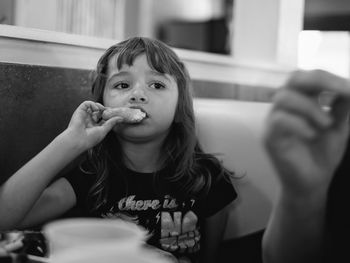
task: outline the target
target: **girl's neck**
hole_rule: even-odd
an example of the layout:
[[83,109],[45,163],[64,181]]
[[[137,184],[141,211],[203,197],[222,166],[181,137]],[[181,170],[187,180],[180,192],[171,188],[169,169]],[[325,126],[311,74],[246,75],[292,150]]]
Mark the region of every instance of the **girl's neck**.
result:
[[146,142],[140,143],[136,143],[128,141],[121,140],[120,142],[124,152],[125,156],[124,162],[127,167],[132,170],[143,173],[149,173],[154,172],[160,169],[161,164],[162,160],[161,155],[161,149],[163,140],[154,140]]

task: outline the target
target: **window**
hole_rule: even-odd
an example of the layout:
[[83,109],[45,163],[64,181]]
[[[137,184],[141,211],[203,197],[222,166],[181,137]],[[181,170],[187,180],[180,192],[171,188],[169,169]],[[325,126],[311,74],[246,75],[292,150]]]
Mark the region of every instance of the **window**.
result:
[[327,31],[305,30],[300,33],[299,38],[298,66],[303,69],[323,69],[344,77],[350,77],[350,34],[346,31]]

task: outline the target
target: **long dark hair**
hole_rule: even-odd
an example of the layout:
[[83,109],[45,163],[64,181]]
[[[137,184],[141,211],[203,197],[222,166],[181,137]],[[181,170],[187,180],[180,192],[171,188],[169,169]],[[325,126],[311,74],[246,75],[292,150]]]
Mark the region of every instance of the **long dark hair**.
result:
[[[161,167],[171,167],[175,173],[170,173],[168,177],[164,179],[170,184],[179,197],[186,198],[205,195],[208,191],[212,182],[212,177],[206,165],[201,165],[201,161],[206,160],[220,169],[222,175],[226,171],[214,156],[203,152],[199,144],[196,136],[195,119],[193,107],[191,81],[187,69],[173,50],[160,41],[142,37],[134,37],[114,45],[107,50],[98,61],[97,68],[93,75],[92,91],[95,101],[103,104],[103,94],[106,83],[106,78],[108,67],[108,63],[111,58],[116,59],[118,70],[125,64],[130,66],[139,55],[145,54],[148,62],[151,68],[161,73],[165,73],[171,75],[176,80],[178,87],[178,102],[173,122],[170,131],[163,144],[162,153],[166,158]],[[122,174],[123,164],[123,153],[122,148],[113,132],[110,132],[101,143],[88,151],[88,159],[89,167],[92,167],[92,173],[96,174],[96,181],[90,191],[90,195],[96,201],[92,209],[97,209],[106,202],[108,190],[108,179],[109,173],[113,165],[118,174]],[[154,180],[156,186],[159,182],[158,173],[155,173]]]

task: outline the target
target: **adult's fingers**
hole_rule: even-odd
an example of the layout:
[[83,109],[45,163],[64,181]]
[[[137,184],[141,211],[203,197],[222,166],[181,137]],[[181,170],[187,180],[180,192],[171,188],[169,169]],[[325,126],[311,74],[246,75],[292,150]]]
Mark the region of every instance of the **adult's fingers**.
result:
[[317,101],[293,90],[285,89],[277,93],[274,97],[273,101],[274,103],[273,110],[278,111],[284,111],[289,112],[293,114],[299,115],[300,118],[305,118],[313,125],[317,128],[327,128],[332,123],[332,119],[330,115],[325,111],[321,107]]
[[280,144],[282,138],[285,142],[289,138],[296,137],[301,138],[306,140],[314,138],[317,134],[317,130],[305,119],[300,117],[300,115],[297,115],[290,112],[274,110],[268,117],[265,128],[264,135],[264,140],[267,145],[273,147],[277,144]]
[[350,84],[349,80],[338,76],[326,71],[321,70],[317,70],[305,71],[300,70],[292,73],[285,86],[291,89],[297,90],[306,94],[313,95],[326,91],[330,92],[342,97],[350,98]]
[[337,97],[339,98],[336,98],[332,105],[330,113],[332,116],[334,120],[334,127],[339,128],[345,125],[349,125],[350,105],[350,101],[347,99],[341,97]]

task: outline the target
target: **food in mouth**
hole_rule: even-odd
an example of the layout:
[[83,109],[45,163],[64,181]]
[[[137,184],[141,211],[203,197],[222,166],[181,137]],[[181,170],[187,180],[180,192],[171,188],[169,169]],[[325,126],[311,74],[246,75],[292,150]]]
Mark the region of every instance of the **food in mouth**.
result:
[[118,116],[123,118],[126,123],[137,123],[142,121],[147,116],[145,112],[140,109],[136,108],[120,107],[116,108],[108,108],[102,112],[102,118],[105,120],[111,119],[110,118]]

